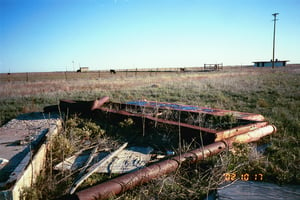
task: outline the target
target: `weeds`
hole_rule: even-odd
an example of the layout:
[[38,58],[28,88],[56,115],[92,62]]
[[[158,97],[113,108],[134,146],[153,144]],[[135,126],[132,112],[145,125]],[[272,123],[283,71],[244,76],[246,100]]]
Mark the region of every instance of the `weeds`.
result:
[[[63,131],[51,138],[50,148],[46,155],[47,160],[46,163],[48,163],[42,173],[37,179],[36,183],[31,188],[23,188],[21,195],[21,199],[27,200],[50,199],[56,199],[68,193],[71,185],[75,178],[78,171],[73,172],[67,171],[53,171],[54,166],[80,150],[85,149],[96,141],[98,145],[107,148],[111,147],[114,143],[106,144],[108,138],[104,138],[105,131],[100,126],[88,119],[79,118],[79,117],[75,115],[66,119]],[[86,187],[104,180],[106,180],[110,177],[104,174],[99,176],[95,175],[85,182],[81,188]]]
[[54,164],[56,164],[59,162],[60,162],[73,153],[74,153],[75,149],[75,147],[71,142],[65,135],[61,134],[57,135],[52,138],[51,150],[49,151],[53,154],[51,156],[54,161]]

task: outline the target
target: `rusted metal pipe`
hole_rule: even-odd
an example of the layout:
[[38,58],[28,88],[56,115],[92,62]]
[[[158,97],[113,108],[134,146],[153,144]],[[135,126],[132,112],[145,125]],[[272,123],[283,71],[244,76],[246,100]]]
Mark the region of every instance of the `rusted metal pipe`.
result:
[[95,100],[91,108],[92,111],[96,109],[98,109],[104,104],[108,102],[109,102],[109,97],[107,96],[105,96],[99,99]]
[[216,134],[216,137],[215,142],[221,141],[228,138],[245,133],[264,127],[268,125],[268,122],[259,122],[250,124],[247,125],[241,126],[226,130],[220,131],[219,130]]
[[260,128],[250,132],[235,136],[224,141],[216,142],[212,144],[191,151],[178,156],[173,157],[169,159],[153,164],[140,170],[124,175],[111,180],[89,188],[76,193],[76,198],[81,200],[100,199],[106,199],[112,197],[130,189],[131,189],[137,185],[140,185],[160,176],[173,172],[177,170],[181,163],[186,162],[192,163],[198,161],[202,160],[207,157],[218,153],[229,147],[231,147],[234,142],[239,142],[244,143],[251,142],[259,140],[263,136],[271,134],[277,130],[273,125],[268,125],[268,126]]
[[277,130],[275,126],[271,125],[267,125],[267,126],[260,128],[254,130],[240,135],[238,135],[234,137],[226,139],[227,144],[230,146],[234,143],[248,143],[252,142],[257,141],[261,138],[265,136],[269,135],[276,132]]
[[95,110],[100,108],[101,106],[109,101],[109,97],[107,96],[105,96],[101,98],[94,101],[82,101],[66,100],[64,99],[60,100],[59,108],[61,111],[68,112],[75,112],[87,114],[91,114],[91,112]]
[[138,185],[148,182],[153,179],[158,177],[172,172],[178,169],[179,165],[185,161],[194,162],[201,160],[207,157],[218,153],[228,146],[223,142],[217,142],[199,149],[194,150],[190,152],[183,154],[180,156],[176,156],[166,160],[156,163],[137,171],[124,175],[103,183],[89,188],[79,192],[75,194],[80,200],[99,199],[106,199],[115,195],[119,194],[132,188]]

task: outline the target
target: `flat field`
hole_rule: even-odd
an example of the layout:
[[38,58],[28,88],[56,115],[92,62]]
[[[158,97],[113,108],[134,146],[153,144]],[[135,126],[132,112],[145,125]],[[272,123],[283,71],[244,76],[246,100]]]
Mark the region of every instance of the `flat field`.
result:
[[[104,96],[109,96],[112,101],[122,102],[145,99],[153,101],[159,101],[177,103],[261,114],[272,124],[277,127],[277,133],[262,139],[257,145],[267,144],[264,153],[253,153],[253,145],[249,144],[238,146],[235,154],[227,153],[211,158],[205,168],[211,164],[209,176],[202,173],[203,166],[190,166],[193,170],[188,173],[184,170],[180,170],[173,175],[158,181],[140,187],[119,198],[131,198],[140,199],[146,197],[164,199],[192,199],[204,194],[208,191],[215,188],[218,182],[222,177],[222,173],[217,173],[212,169],[218,169],[225,173],[231,171],[238,173],[252,172],[264,174],[264,181],[286,184],[300,184],[300,139],[300,65],[293,65],[281,68],[267,68],[239,67],[225,68],[221,71],[201,72],[145,72],[141,73],[127,72],[112,74],[92,74],[86,73],[83,78],[75,75],[61,73],[55,78],[54,73],[42,76],[38,73],[23,74],[18,80],[16,74],[2,75],[0,91],[0,124],[2,125],[19,114],[29,112],[42,111],[44,106],[58,104],[60,99],[92,100]],[[41,198],[52,198],[43,194],[34,194]],[[43,189],[49,193],[49,189]],[[60,191],[62,195],[65,191]]]

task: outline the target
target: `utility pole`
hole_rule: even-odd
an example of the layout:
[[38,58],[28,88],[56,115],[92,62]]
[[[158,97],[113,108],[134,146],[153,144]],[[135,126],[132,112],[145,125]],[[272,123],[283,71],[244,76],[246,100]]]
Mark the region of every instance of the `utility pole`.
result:
[[273,53],[272,64],[272,68],[274,68],[274,64],[275,60],[274,61],[275,53],[275,35],[276,25],[276,21],[279,19],[276,18],[279,13],[275,13],[271,14],[274,16],[274,21],[273,19],[274,23],[273,38]]

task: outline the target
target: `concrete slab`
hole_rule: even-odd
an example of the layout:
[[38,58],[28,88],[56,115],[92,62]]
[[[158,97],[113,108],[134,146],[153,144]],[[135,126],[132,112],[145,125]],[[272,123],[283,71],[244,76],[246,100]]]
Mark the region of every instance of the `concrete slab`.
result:
[[[46,136],[50,133],[57,130],[60,123],[60,118],[58,114],[47,114],[37,112],[31,113],[23,114],[12,120],[0,128],[0,198],[3,191],[8,190],[14,187],[14,184],[17,185],[19,180],[21,180],[23,175],[26,174],[26,169],[29,165],[33,167],[37,165],[41,165],[41,163],[37,163],[33,164],[34,158],[35,158],[47,137]],[[44,146],[42,152],[41,157],[45,156],[46,148]],[[38,170],[36,170],[36,173],[39,173]]]

